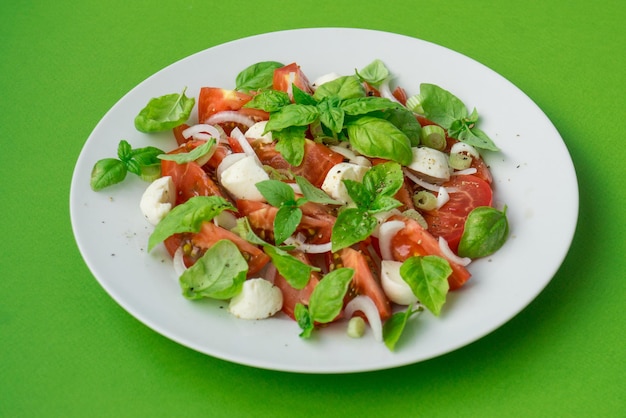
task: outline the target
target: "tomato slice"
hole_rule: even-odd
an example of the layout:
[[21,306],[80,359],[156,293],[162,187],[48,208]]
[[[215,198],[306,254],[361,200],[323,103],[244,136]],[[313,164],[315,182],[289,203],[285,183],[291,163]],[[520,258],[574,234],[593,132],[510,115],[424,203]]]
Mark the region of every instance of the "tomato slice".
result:
[[274,70],[273,79],[273,89],[285,92],[290,92],[292,89],[292,83],[302,90],[310,94],[313,94],[309,80],[300,68],[298,64],[294,62]]
[[[176,205],[183,203],[192,197],[197,196],[210,196],[214,195],[226,197],[219,186],[211,178],[207,172],[194,161],[182,164],[167,160],[161,160],[161,172],[162,176],[171,176],[176,189]],[[174,154],[184,152],[189,152],[205,141],[189,141],[167,154]]]
[[[413,256],[417,256],[434,255],[445,258],[439,246],[438,240],[426,230],[415,220],[401,216],[396,215],[390,219],[396,220],[400,220],[405,223],[406,227],[398,231],[391,241],[392,253],[395,260],[400,261],[404,261]],[[464,267],[448,259],[450,265],[452,269],[452,273],[448,279],[450,290],[460,288],[471,276],[468,270]]]
[[378,310],[381,320],[386,320],[391,316],[392,311],[390,302],[383,290],[379,278],[373,274],[379,271],[371,267],[366,256],[361,252],[349,247],[341,250],[334,255],[339,261],[342,266],[354,269],[354,275],[346,296],[347,302],[358,295],[365,295],[371,298]]
[[253,98],[253,96],[236,90],[231,90],[214,87],[202,87],[199,94],[198,101],[198,120],[202,123],[211,116],[222,111],[240,111],[241,113],[254,119],[263,120],[268,119],[268,114],[258,109],[248,108],[242,107]]
[[[320,276],[318,272],[312,271],[310,277],[308,284],[302,289],[295,289],[277,272],[274,279],[274,284],[280,289],[283,295],[283,302],[282,311],[293,319],[295,320],[294,310],[297,303],[308,305],[310,296],[315,287],[320,280]],[[290,253],[301,261],[309,265],[312,265],[306,254],[299,251],[294,251]]]
[[457,188],[459,191],[449,194],[450,198],[448,202],[439,209],[427,212],[423,214],[428,226],[429,233],[436,237],[442,237],[446,239],[451,250],[457,252],[459,242],[464,229],[465,222],[470,212],[475,208],[479,206],[492,206],[492,190],[489,184],[484,180],[476,176],[470,175],[460,175],[458,176],[453,176],[451,180],[445,183],[444,186]]
[[345,158],[340,154],[333,151],[328,147],[322,144],[306,139],[303,161],[299,166],[295,167],[290,165],[276,149],[274,143],[264,143],[261,141],[253,141],[251,144],[263,165],[268,165],[280,171],[288,171],[295,175],[300,175],[304,177],[316,187],[320,187],[324,181],[327,174],[333,166],[342,162]]
[[248,277],[255,275],[269,262],[270,258],[259,248],[243,239],[234,233],[218,226],[211,222],[204,222],[199,233],[190,233],[176,234],[166,239],[165,245],[172,258],[179,247],[183,246],[183,258],[185,263],[188,267],[192,265],[210,248],[217,242],[223,239],[227,239],[233,242],[238,248],[248,263],[249,268],[248,273]]

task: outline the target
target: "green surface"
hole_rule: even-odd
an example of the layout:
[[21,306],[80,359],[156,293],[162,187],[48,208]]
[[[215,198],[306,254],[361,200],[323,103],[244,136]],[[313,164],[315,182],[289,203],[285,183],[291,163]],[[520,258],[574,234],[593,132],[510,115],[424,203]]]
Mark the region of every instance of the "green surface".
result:
[[[0,229],[4,235],[0,256],[0,417],[66,416],[478,416],[605,417],[626,416],[625,246],[623,126],[626,119],[626,3],[619,1],[493,1],[471,2],[374,1],[224,2],[177,1],[162,2],[109,0],[105,2],[29,1],[0,4],[0,99],[2,210]],[[506,325],[469,346],[425,362],[392,370],[339,376],[289,374],[255,369],[214,359],[173,343],[138,322],[114,302],[94,279],[82,259],[73,238],[69,215],[69,189],[73,166],[88,135],[108,109],[138,82],[178,59],[223,42],[268,31],[315,26],[344,26],[384,30],[421,38],[453,49],[488,65],[525,91],[545,112],[563,136],[577,170],[581,198],[579,224],[570,252],[554,279],[535,301]],[[547,179],[544,187],[558,187]]]

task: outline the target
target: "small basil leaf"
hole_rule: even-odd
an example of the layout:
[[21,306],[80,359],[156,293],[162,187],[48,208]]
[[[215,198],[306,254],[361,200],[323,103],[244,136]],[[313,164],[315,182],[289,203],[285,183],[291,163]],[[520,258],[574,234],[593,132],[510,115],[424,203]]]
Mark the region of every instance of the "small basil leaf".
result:
[[198,260],[180,276],[179,281],[184,297],[191,299],[199,299],[204,297],[216,299],[228,299],[240,293],[248,271],[248,264],[235,244],[229,240],[224,239],[217,242]]
[[339,314],[343,306],[343,302],[354,273],[354,269],[348,268],[339,268],[325,275],[314,288],[309,300],[309,310],[311,318],[314,322],[323,323],[327,323],[333,321]]
[[377,224],[377,220],[369,214],[367,210],[356,208],[347,208],[340,212],[333,226],[331,236],[331,241],[332,251],[335,252],[343,248],[348,247],[365,239],[373,232]]
[[410,287],[420,302],[436,316],[439,316],[442,308],[445,303],[449,287],[447,278],[453,272],[447,260],[437,256],[413,256],[404,261],[400,268],[400,275]]
[[487,256],[492,254],[502,247],[508,237],[509,229],[508,221],[506,215],[506,207],[503,212],[491,207],[484,206],[478,207],[471,211],[465,223],[464,230],[458,248],[459,255],[463,257],[478,258]]
[[310,338],[311,334],[314,329],[314,323],[309,312],[308,308],[301,303],[297,302],[295,306],[294,311],[294,315],[297,322],[302,331],[299,336],[303,338]]
[[271,131],[279,131],[292,126],[307,126],[319,118],[319,111],[316,106],[308,105],[290,104],[271,114],[265,129],[265,133]]
[[164,160],[174,161],[178,164],[182,164],[194,161],[206,155],[213,150],[213,147],[216,143],[215,139],[211,138],[210,140],[199,146],[198,146],[189,152],[185,153],[166,154],[162,153],[157,156],[159,159]]
[[121,140],[118,145],[117,153],[118,157],[122,162],[127,163],[129,159],[130,161],[131,156],[132,146],[125,140]]
[[394,351],[396,345],[404,331],[409,318],[414,314],[423,310],[421,306],[414,310],[411,304],[406,311],[394,313],[383,325],[383,341],[390,351]]
[[322,204],[327,204],[338,205],[342,204],[342,203],[329,197],[325,192],[311,184],[306,178],[299,176],[295,177],[296,182],[300,188],[304,196],[307,201]]
[[229,201],[219,196],[194,196],[184,203],[173,208],[156,226],[149,238],[148,245],[148,251],[151,251],[156,245],[175,233],[190,232],[198,232],[204,221],[209,221],[225,210],[236,210]]
[[185,122],[188,118],[194,106],[195,102],[195,98],[188,98],[185,94],[185,90],[181,93],[170,94],[151,99],[147,105],[142,109],[136,117],[134,122],[137,130],[147,133],[165,131],[173,128]]
[[390,109],[385,112],[386,119],[389,121],[406,134],[410,141],[412,147],[418,146],[420,143],[420,137],[422,128],[420,124],[413,113],[405,108],[396,108],[394,109]]
[[274,225],[274,239],[276,244],[278,245],[282,243],[294,233],[302,218],[302,211],[298,208],[293,206],[283,205],[278,210],[275,217],[273,227]]
[[385,163],[375,165],[365,173],[363,180],[363,184],[370,192],[374,196],[382,195],[387,196],[393,196],[402,186],[404,182],[404,176],[400,165],[394,162],[387,162]]
[[240,72],[236,77],[236,90],[246,92],[262,90],[271,88],[273,84],[273,78],[274,70],[284,66],[282,63],[271,61],[263,61],[251,65]]
[[109,186],[122,182],[125,178],[127,174],[127,170],[125,164],[120,160],[113,158],[105,158],[96,162],[91,172],[90,185],[93,191],[98,191]]
[[468,116],[467,109],[463,102],[447,90],[433,84],[422,83],[420,87],[421,104],[423,108],[425,116],[432,121],[447,129],[451,126],[454,121],[463,119]]
[[395,161],[403,165],[409,165],[412,160],[412,154],[410,142],[407,136],[390,122],[386,120],[369,116],[364,116],[350,123],[347,128],[350,143],[355,150],[364,155],[371,157],[377,157]]
[[285,106],[291,104],[288,94],[282,91],[276,90],[265,90],[256,95],[242,107],[258,109],[271,113],[276,112]]
[[301,164],[304,157],[305,143],[306,143],[305,136],[307,128],[306,126],[292,126],[281,130],[273,132],[273,138],[277,141],[276,145],[276,149],[290,165],[298,167]]
[[266,200],[267,200],[269,204],[275,207],[279,207],[285,203],[295,203],[295,191],[287,184],[277,180],[265,180],[255,184],[256,187]]
[[318,87],[313,95],[313,98],[319,101],[323,99],[332,97],[340,99],[347,99],[361,97],[365,97],[365,91],[363,86],[357,77],[353,76],[343,76],[323,84]]
[[360,79],[377,88],[386,80],[390,77],[390,73],[382,61],[377,59],[372,62],[356,73]]
[[339,102],[336,98],[326,98],[317,105],[320,112],[320,122],[334,133],[338,133],[343,129],[345,112],[338,106]]
[[492,151],[498,151],[499,149],[487,135],[483,131],[476,127],[470,128],[463,130],[458,134],[457,139],[470,145],[474,146],[474,147]]
[[279,273],[289,284],[292,288],[300,290],[307,286],[312,272],[315,271],[319,271],[319,268],[310,265],[302,261],[296,257],[281,249],[267,244],[264,248],[265,253],[271,258],[273,264]]
[[366,187],[363,183],[356,181],[348,179],[344,179],[343,183],[349,196],[357,207],[367,210],[372,202],[376,197],[371,190]]

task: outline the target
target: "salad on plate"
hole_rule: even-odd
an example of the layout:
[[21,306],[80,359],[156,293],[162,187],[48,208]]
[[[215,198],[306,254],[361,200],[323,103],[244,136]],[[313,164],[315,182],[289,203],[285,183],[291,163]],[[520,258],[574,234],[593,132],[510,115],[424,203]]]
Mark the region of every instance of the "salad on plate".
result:
[[[265,319],[281,313],[297,321],[304,339],[333,322],[346,321],[348,336],[361,337],[368,325],[376,338],[393,350],[412,316],[424,310],[438,317],[444,309],[447,293],[460,288],[472,277],[467,267],[472,260],[493,254],[505,243],[509,232],[506,209],[493,207],[492,177],[481,153],[499,151],[495,143],[478,127],[479,117],[475,108],[471,113],[456,96],[435,84],[421,83],[419,93],[410,96],[401,86],[393,87],[393,75],[381,60],[375,61],[349,75],[329,73],[311,82],[297,63],[258,62],[242,70],[235,78],[235,88],[202,87],[197,98],[187,97],[185,90],[151,99],[135,118],[135,128],[145,133],[172,131],[172,149],[164,150],[154,147],[133,148],[126,140],[119,141],[117,158],[103,158],[96,163],[91,174],[91,188],[96,191],[123,181],[129,171],[150,182],[138,203],[147,222],[155,226],[148,243],[149,251],[162,244],[171,256],[183,296],[191,300],[209,298],[229,301],[229,312],[243,319]],[[197,109],[197,120],[192,120],[192,110]]]

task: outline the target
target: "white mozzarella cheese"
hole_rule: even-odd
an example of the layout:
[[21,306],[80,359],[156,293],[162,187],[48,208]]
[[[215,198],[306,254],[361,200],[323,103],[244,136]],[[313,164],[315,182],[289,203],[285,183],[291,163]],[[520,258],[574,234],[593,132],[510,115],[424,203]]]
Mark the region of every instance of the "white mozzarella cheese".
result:
[[260,139],[264,143],[269,143],[273,141],[272,135],[271,131],[265,134],[263,134],[268,121],[260,121],[251,126],[244,134],[245,138],[256,139]]
[[155,180],[149,185],[143,194],[140,203],[140,208],[144,216],[152,225],[156,225],[167,215],[174,205],[176,196],[175,191],[175,186],[170,176],[166,176]]
[[412,162],[407,167],[414,172],[420,177],[427,181],[434,183],[441,183],[450,180],[450,168],[448,162],[448,156],[443,152],[427,147],[412,147]]
[[267,280],[260,278],[253,278],[245,281],[241,292],[232,298],[229,304],[229,312],[239,318],[246,319],[263,319],[272,316],[282,308],[283,300],[282,293],[279,288]]
[[255,184],[261,181],[268,180],[269,176],[256,162],[254,156],[246,156],[236,161],[221,172],[220,182],[232,196],[238,199],[246,199],[258,201],[265,200],[256,187]]
[[344,179],[358,181],[362,181],[363,177],[369,168],[356,164],[343,162],[332,167],[327,174],[321,188],[330,196],[334,199],[342,202],[345,204],[353,203],[343,182]]

